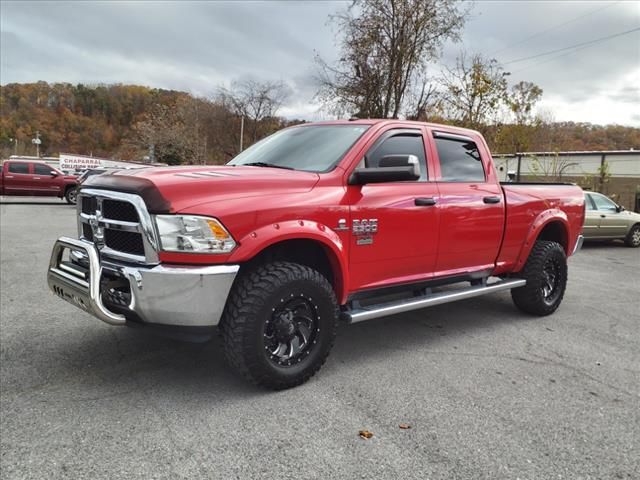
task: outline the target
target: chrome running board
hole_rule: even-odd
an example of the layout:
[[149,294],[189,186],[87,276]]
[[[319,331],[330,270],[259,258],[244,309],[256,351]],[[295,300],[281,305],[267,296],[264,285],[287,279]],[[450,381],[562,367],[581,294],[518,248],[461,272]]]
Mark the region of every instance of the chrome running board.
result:
[[343,312],[343,318],[349,323],[354,323],[406,312],[432,306],[480,296],[482,295],[524,286],[527,280],[521,279],[506,279],[494,283],[477,286],[473,286],[463,289],[450,290],[436,293],[428,293],[418,297],[380,304],[375,305],[363,306],[358,305],[353,308]]

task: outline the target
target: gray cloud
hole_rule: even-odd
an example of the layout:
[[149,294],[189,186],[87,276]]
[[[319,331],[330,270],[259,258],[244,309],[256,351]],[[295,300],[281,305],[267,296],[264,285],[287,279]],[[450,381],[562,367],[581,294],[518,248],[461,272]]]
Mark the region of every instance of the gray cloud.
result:
[[[211,95],[219,85],[247,76],[287,81],[294,93],[284,111],[289,116],[318,117],[317,108],[311,104],[315,90],[313,78],[315,52],[330,60],[336,58],[335,33],[327,23],[328,15],[348,6],[349,2],[103,2],[3,2],[0,23],[0,82],[62,81],[92,83],[140,83],[159,87],[186,90],[201,95]],[[445,45],[442,62],[452,64],[461,48],[490,55],[504,62],[575,44],[633,28],[640,24],[640,5],[635,2],[616,2],[596,13],[523,43],[518,42],[545,29],[607,6],[607,2],[503,2],[475,2],[461,43]],[[634,101],[634,84],[640,74],[640,34],[636,33],[564,55],[558,55],[505,65],[512,81],[531,80],[543,87],[545,102],[554,109],[557,118],[602,123],[613,120],[584,106],[590,101],[606,102],[612,118],[620,123],[640,124],[629,103]]]

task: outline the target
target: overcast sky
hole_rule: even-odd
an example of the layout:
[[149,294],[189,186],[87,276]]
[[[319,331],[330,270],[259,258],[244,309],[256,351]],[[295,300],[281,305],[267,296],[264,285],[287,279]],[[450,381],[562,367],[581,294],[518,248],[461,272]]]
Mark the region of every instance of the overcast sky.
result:
[[[218,86],[243,77],[282,80],[290,85],[293,95],[281,113],[289,117],[322,118],[312,100],[315,90],[313,80],[315,51],[328,60],[337,58],[336,33],[328,22],[328,15],[348,6],[348,2],[165,2],[21,2],[2,2],[0,6],[0,81],[3,85],[11,82],[132,83],[188,91],[200,95],[211,95]],[[461,49],[493,56],[505,64],[511,82],[530,80],[542,86],[544,93],[541,109],[552,112],[555,119],[640,126],[640,31],[579,48],[515,63],[508,62],[613,35],[640,27],[640,1],[480,1],[473,3],[472,14],[465,28],[462,43],[446,45],[441,62],[451,64]]]

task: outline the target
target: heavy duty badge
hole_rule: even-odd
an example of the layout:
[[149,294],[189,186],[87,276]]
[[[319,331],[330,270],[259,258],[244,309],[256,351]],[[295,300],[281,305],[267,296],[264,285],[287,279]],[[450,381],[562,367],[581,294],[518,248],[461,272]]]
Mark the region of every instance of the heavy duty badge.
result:
[[354,235],[366,235],[373,234],[377,233],[378,229],[378,219],[363,219],[361,220],[353,220],[352,229]]
[[359,220],[353,220],[352,227],[353,234],[357,236],[356,245],[369,245],[373,244],[373,237],[372,235],[377,233],[378,229],[378,219],[363,219]]

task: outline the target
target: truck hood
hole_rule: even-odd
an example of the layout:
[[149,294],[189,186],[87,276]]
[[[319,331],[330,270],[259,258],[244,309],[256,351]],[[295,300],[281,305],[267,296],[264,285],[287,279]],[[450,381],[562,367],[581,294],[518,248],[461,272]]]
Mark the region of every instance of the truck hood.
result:
[[164,167],[114,171],[113,173],[97,175],[88,178],[82,185],[82,189],[103,189],[138,194],[144,199],[150,212],[155,213],[177,212],[202,203],[272,194],[300,193],[311,190],[319,179],[319,175],[315,173],[264,167],[240,166],[204,166],[202,167]]

